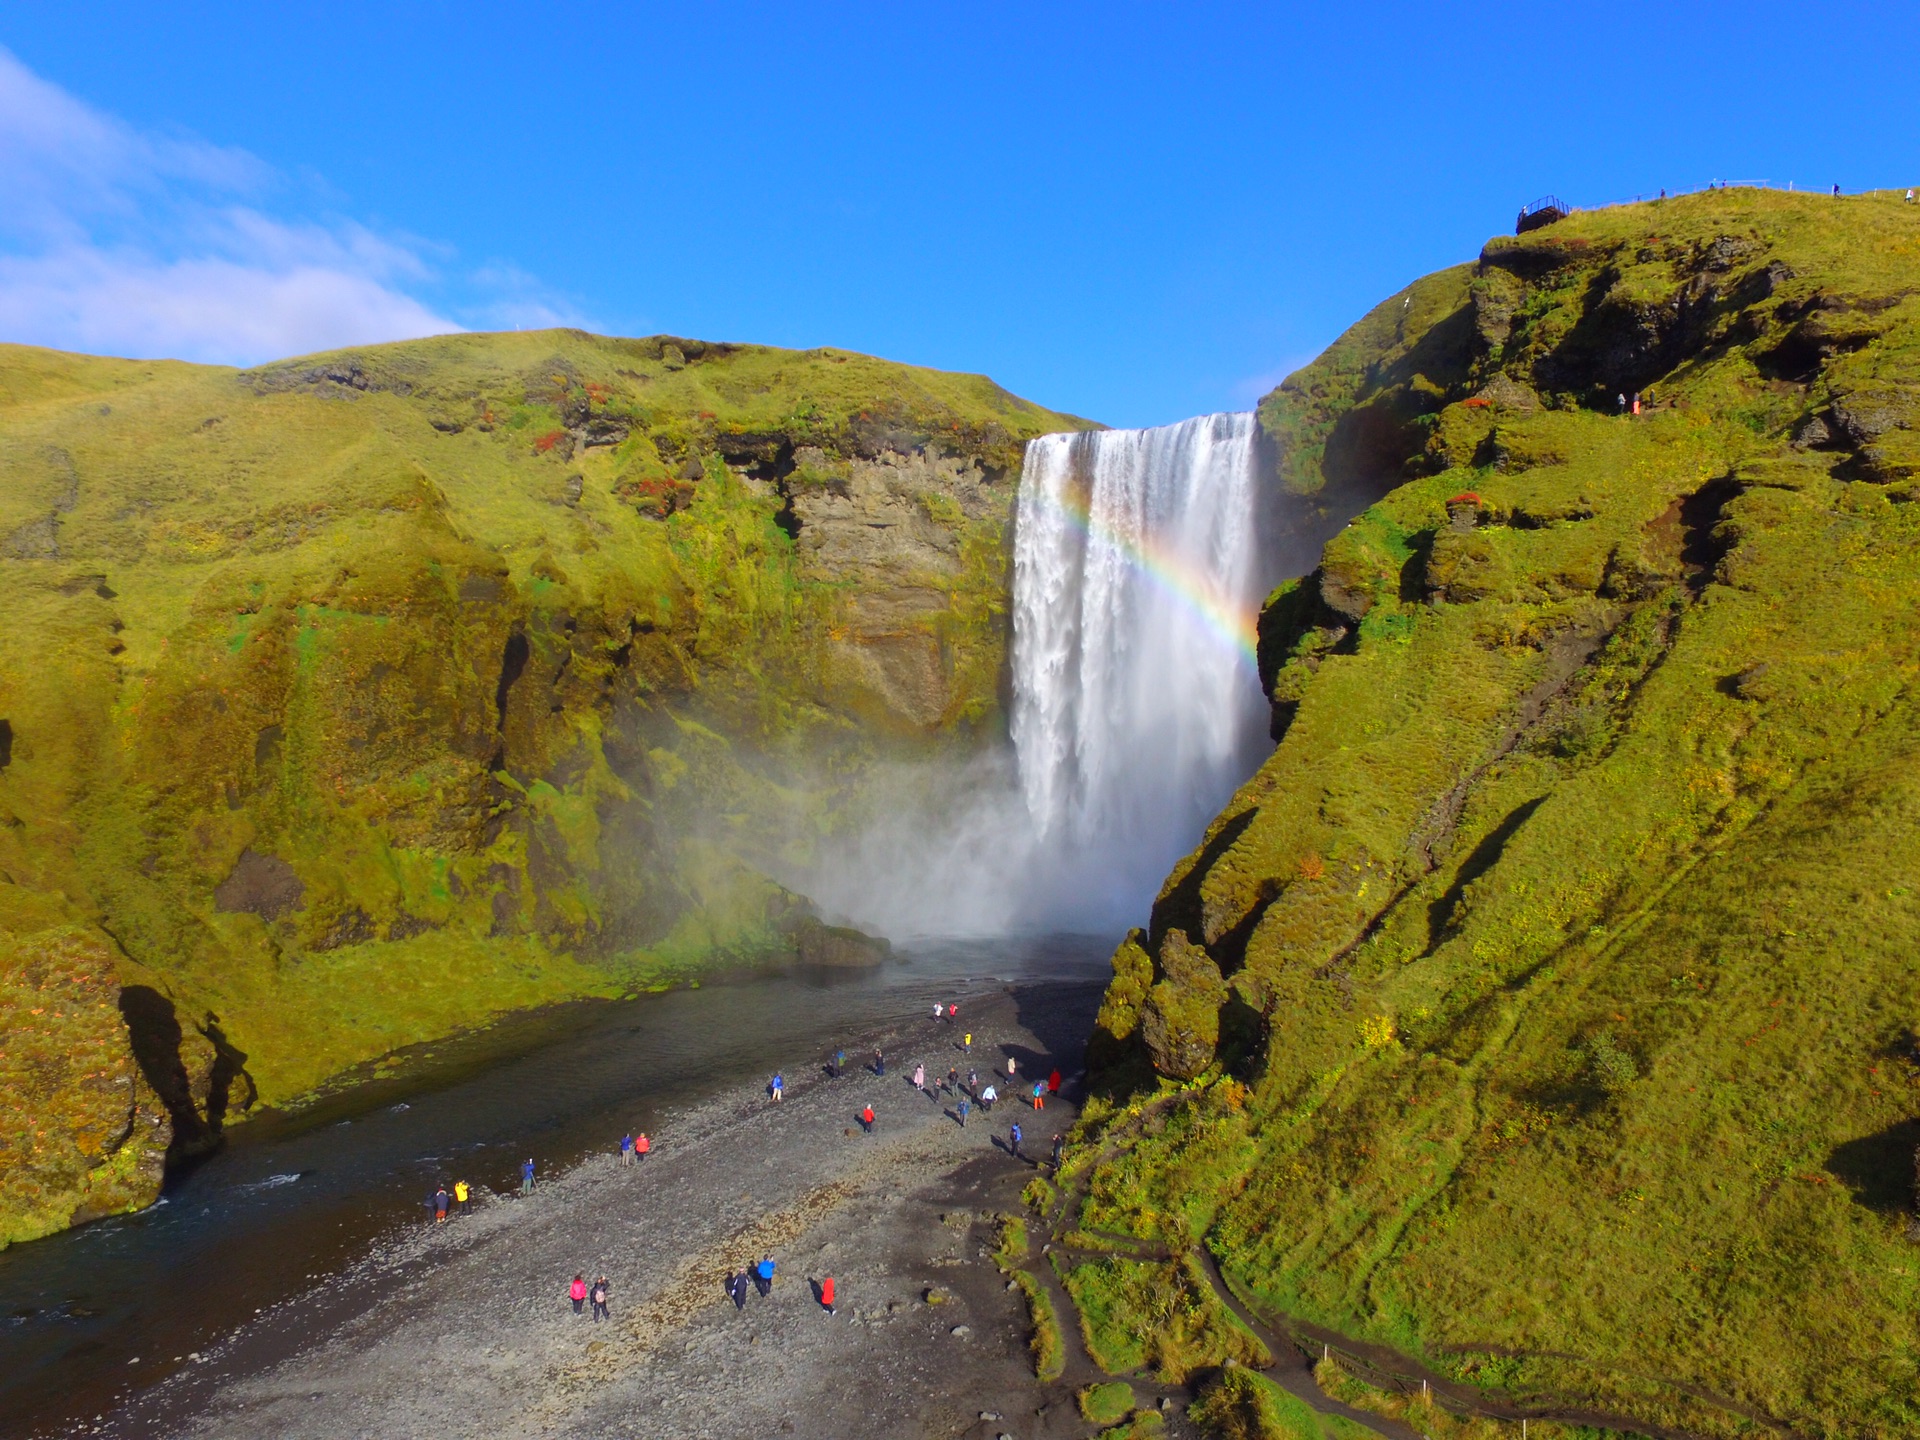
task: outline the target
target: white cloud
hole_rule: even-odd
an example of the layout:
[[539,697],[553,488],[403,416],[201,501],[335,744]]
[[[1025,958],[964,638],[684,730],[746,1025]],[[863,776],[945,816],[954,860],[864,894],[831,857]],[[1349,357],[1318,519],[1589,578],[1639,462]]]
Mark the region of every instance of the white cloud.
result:
[[271,166],[242,150],[211,145],[195,138],[144,133],[44,80],[0,47],[0,300],[0,339],[74,350],[245,364],[352,344],[410,338],[465,329],[421,293],[455,287],[471,298],[460,310],[480,323],[505,326],[579,323],[573,312],[524,272],[502,264],[450,279],[439,268],[451,258],[445,250],[413,237],[382,234],[339,216],[279,214],[273,202],[292,187]]

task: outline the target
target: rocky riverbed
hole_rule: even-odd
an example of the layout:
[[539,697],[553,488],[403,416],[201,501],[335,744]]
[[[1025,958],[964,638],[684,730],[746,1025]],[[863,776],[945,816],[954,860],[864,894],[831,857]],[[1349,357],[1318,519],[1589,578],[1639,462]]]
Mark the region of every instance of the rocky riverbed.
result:
[[[98,1430],[111,1435],[342,1437],[457,1435],[838,1436],[1083,1435],[1069,1391],[1033,1381],[1024,1303],[989,1259],[994,1215],[1014,1208],[1035,1167],[1005,1152],[1008,1122],[1022,1122],[1031,1156],[1074,1119],[1072,1104],[1055,1100],[1042,1115],[1005,1102],[959,1126],[952,1095],[915,1092],[910,1072],[1001,1068],[1013,1056],[1022,1076],[1080,1070],[1079,1036],[1096,997],[1085,985],[1041,985],[997,990],[972,1002],[959,1027],[912,1020],[850,1052],[849,1074],[835,1081],[815,1057],[793,1056],[784,1102],[772,1104],[760,1088],[741,1084],[675,1115],[654,1133],[653,1155],[627,1170],[610,1151],[542,1182],[531,1197],[481,1194],[469,1215],[390,1238],[349,1271],[268,1312]],[[780,1265],[774,1292],[737,1312],[721,1291],[726,1272],[771,1250]],[[574,1315],[565,1290],[575,1272],[612,1279],[611,1323]],[[812,1284],[829,1273],[837,1282],[837,1313],[820,1308]],[[884,1078],[863,1067],[876,1043],[889,1055]],[[869,1136],[856,1117],[870,1103],[878,1122]],[[966,1029],[975,1033],[971,1058],[959,1048]]]

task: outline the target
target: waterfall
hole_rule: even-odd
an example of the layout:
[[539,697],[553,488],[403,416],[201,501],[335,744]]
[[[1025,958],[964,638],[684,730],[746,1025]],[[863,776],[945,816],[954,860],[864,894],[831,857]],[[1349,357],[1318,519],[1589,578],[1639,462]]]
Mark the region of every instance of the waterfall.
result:
[[1028,442],[1018,496],[1012,604],[1013,754],[996,748],[962,762],[913,762],[875,769],[863,783],[867,822],[825,847],[811,868],[780,876],[836,917],[892,937],[1002,935],[1046,930],[1113,934],[1144,921],[1161,883],[1268,750],[1268,712],[1253,659],[1253,622],[1263,596],[1280,575],[1310,568],[1318,544],[1264,508],[1274,497],[1261,481],[1254,416],[1222,413],[1156,429],[1055,434]]
[[1267,581],[1259,544],[1255,416],[1220,413],[1154,429],[1054,434],[1028,442],[1020,487],[1014,571],[1012,735],[1028,814],[1057,881],[1075,892],[1054,898],[1069,913],[1132,912],[1134,924],[1172,866],[1256,765],[1266,746],[1267,710],[1253,658],[1253,621]]

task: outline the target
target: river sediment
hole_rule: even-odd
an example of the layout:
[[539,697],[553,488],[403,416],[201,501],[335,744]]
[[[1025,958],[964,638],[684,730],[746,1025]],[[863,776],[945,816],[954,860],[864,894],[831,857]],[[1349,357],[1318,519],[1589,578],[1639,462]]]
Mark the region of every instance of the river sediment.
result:
[[[1096,988],[1078,982],[1011,987],[973,996],[959,1026],[911,1020],[851,1051],[848,1074],[832,1080],[814,1057],[787,1070],[786,1099],[774,1105],[757,1082],[740,1082],[666,1119],[645,1162],[624,1169],[609,1149],[540,1184],[531,1197],[484,1194],[470,1214],[389,1237],[344,1273],[277,1307],[98,1427],[101,1434],[318,1437],[493,1433],[497,1435],[1079,1435],[1070,1400],[1033,1385],[1023,1304],[988,1258],[993,1215],[1013,1207],[1055,1132],[1065,1132],[1076,1112],[1060,1099],[1039,1114],[1008,1099],[961,1127],[953,1094],[916,1092],[908,1077],[919,1062],[934,1076],[1017,1063],[1020,1077],[1075,1070]],[[774,1292],[737,1312],[721,1291],[725,1272],[771,1251],[780,1266]],[[565,1290],[575,1272],[612,1279],[612,1320],[574,1315]],[[830,1273],[838,1285],[836,1313],[819,1306],[812,1285]],[[1006,1152],[1008,1125],[1017,1118],[1026,1132],[1025,1161]],[[863,1066],[877,1043],[889,1054],[884,1077]],[[877,1114],[871,1135],[857,1118],[869,1103]]]

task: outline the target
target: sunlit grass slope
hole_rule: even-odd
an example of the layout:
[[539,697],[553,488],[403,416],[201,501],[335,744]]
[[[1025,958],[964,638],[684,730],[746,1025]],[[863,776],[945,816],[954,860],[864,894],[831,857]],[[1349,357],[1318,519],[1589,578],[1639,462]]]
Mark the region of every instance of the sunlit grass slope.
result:
[[[1592,1411],[1685,1433],[1899,1437],[1920,1432],[1920,1248],[1913,1190],[1920,1087],[1920,367],[1920,209],[1887,195],[1839,199],[1735,190],[1573,216],[1395,294],[1261,406],[1298,491],[1372,475],[1397,486],[1326,547],[1319,571],[1273,596],[1261,628],[1279,746],[1159,896],[1151,928],[1122,947],[1101,1023],[1095,1130],[1120,1149],[1093,1186],[1084,1225],[1212,1248],[1231,1282],[1261,1309],[1392,1349],[1539,1413]],[[1179,1081],[1194,1088],[1157,1109],[1137,1102]]]
[[[0,349],[0,1078],[0,1243],[151,1196],[158,1165],[125,1147],[195,1148],[245,1103],[288,1101],[361,1062],[519,1006],[628,989],[780,945],[801,904],[765,878],[766,862],[818,832],[834,795],[872,758],[992,734],[1004,642],[1005,530],[1023,440],[1083,423],[1027,405],[981,377],[937,373],[850,354],[551,332],[447,337],[284,362],[249,371]],[[912,544],[809,552],[811,515],[830,527],[839,505],[856,540],[864,506]],[[146,1178],[117,1189],[97,1182],[114,1164]]]

